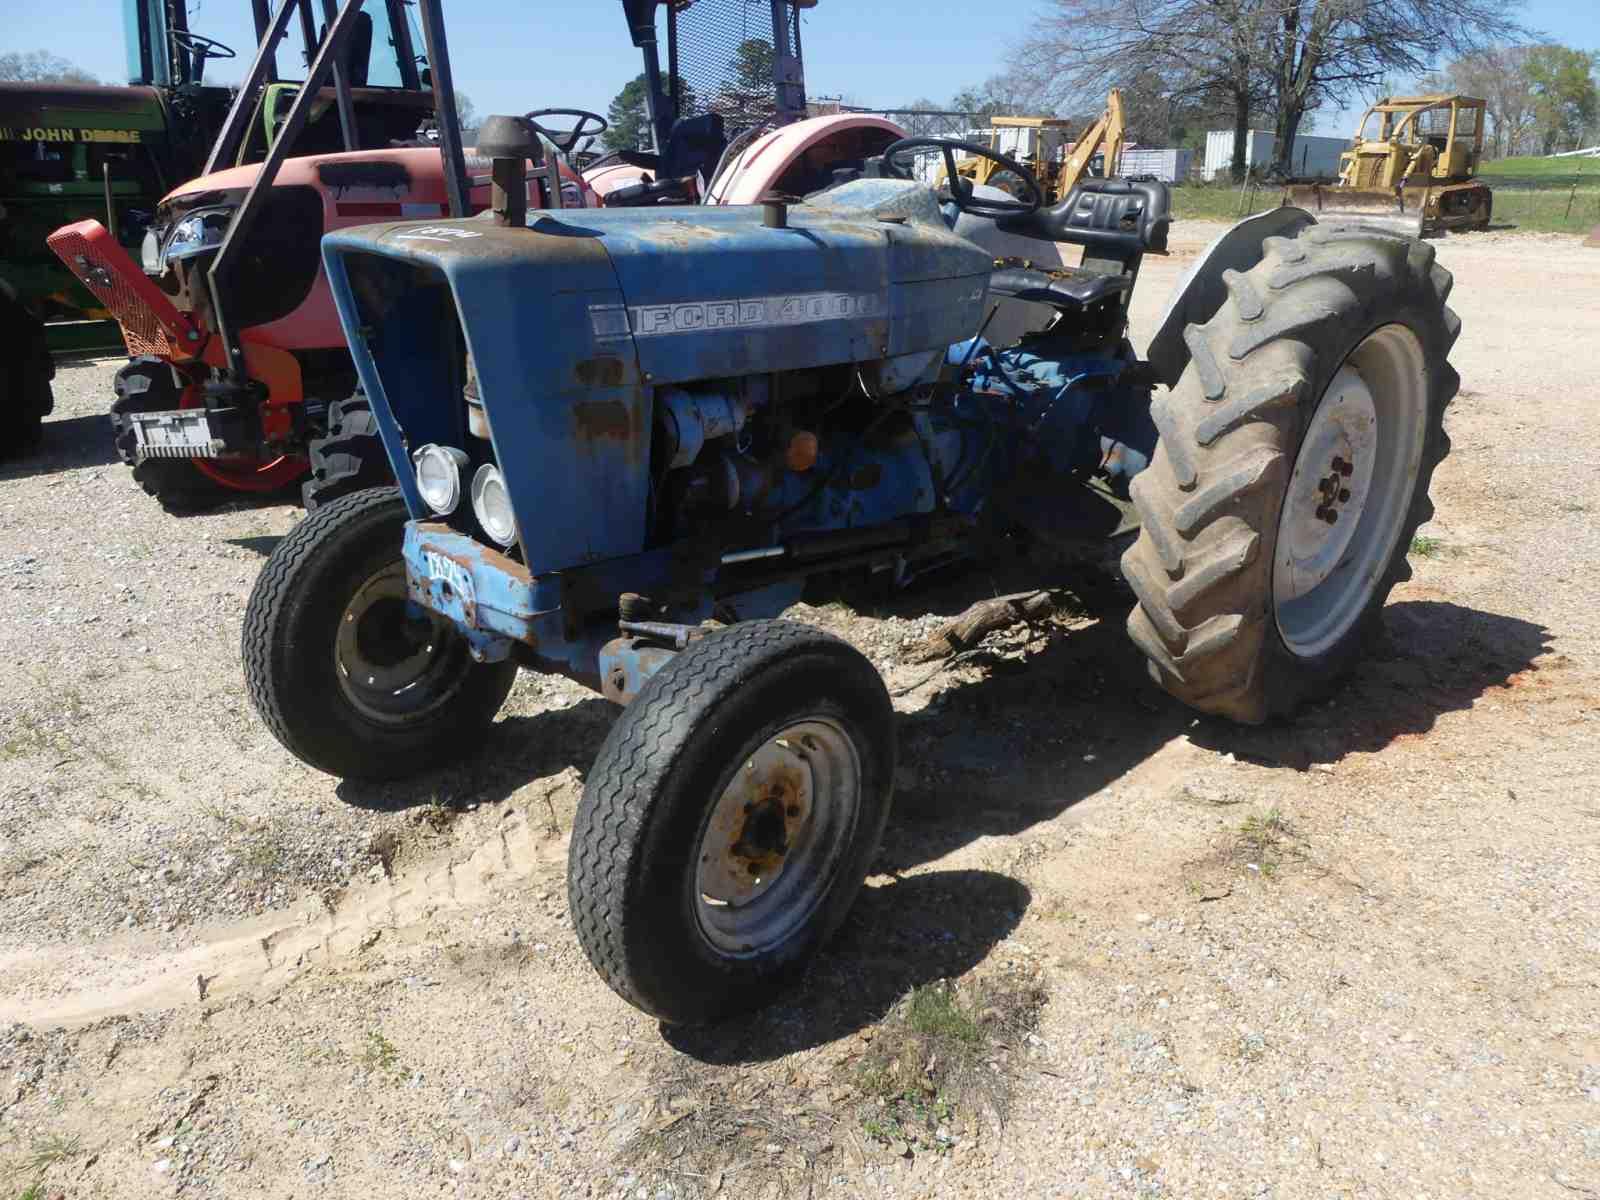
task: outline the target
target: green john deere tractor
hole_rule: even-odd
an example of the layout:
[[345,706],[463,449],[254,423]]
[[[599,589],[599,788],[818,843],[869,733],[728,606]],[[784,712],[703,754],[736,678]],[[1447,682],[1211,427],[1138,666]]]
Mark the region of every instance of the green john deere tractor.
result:
[[[90,352],[122,353],[124,346],[116,321],[46,246],[47,235],[65,225],[92,217],[104,223],[136,260],[159,200],[202,172],[238,87],[207,80],[208,63],[238,57],[234,49],[189,28],[185,0],[124,0],[128,87],[53,82],[0,84],[0,459],[17,454],[35,441],[52,404],[53,355]],[[339,87],[327,88],[294,140],[294,154],[335,152],[410,137],[433,115],[433,95],[420,64],[405,0],[370,3],[336,72],[346,73]],[[331,3],[313,0],[249,0],[264,69],[250,103],[248,129],[223,165],[251,164],[265,159],[303,82],[279,75],[278,58],[293,59],[291,38],[261,54],[275,9],[292,8],[299,19],[300,49],[308,62],[325,34]]]

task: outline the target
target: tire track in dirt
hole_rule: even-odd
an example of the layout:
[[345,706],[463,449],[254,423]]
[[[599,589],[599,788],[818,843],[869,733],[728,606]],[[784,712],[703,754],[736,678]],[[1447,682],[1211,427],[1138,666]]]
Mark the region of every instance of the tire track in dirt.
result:
[[549,837],[531,825],[524,811],[510,808],[497,828],[462,858],[459,848],[406,868],[378,882],[349,888],[330,909],[318,896],[303,897],[289,908],[213,928],[197,944],[178,950],[158,948],[145,936],[125,936],[85,946],[50,947],[0,956],[0,1022],[74,1028],[117,1016],[171,1009],[198,1002],[211,1003],[242,993],[268,994],[282,987],[308,968],[354,956],[380,933],[417,926],[439,913],[485,907],[510,888],[565,871],[566,837]]

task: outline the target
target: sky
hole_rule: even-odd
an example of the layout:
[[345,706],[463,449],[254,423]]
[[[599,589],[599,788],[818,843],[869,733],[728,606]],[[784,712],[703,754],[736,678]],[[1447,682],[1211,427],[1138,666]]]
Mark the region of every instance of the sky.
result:
[[[822,0],[804,14],[802,38],[809,95],[840,95],[863,105],[895,107],[922,96],[944,103],[956,92],[1002,70],[1009,45],[1024,37],[1045,0]],[[604,113],[616,92],[641,69],[616,0],[441,0],[458,88],[472,97],[478,113],[522,112],[541,107],[579,107]],[[0,24],[0,52],[44,49],[67,58],[109,83],[125,82],[121,0],[0,0],[12,14]],[[190,28],[235,46],[243,61],[215,65],[216,77],[226,80],[242,77],[254,47],[248,0],[190,0]],[[1570,45],[1600,51],[1600,4],[1595,0],[1529,0],[1522,11],[1527,23]],[[1346,134],[1354,120],[1325,110],[1315,121],[1319,132]]]

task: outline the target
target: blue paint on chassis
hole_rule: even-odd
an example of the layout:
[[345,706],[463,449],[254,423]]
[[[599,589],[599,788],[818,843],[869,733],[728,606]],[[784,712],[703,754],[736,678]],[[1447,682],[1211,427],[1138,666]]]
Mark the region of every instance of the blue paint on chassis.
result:
[[[914,521],[972,519],[988,503],[995,481],[1033,462],[1081,472],[1129,438],[1138,467],[1153,448],[1155,431],[1126,428],[1125,410],[1147,414],[1148,394],[1126,384],[1121,356],[1075,353],[1070,337],[1035,336],[1024,350],[982,350],[968,366],[968,383],[939,406],[926,402],[948,349],[982,325],[992,258],[951,231],[926,187],[899,181],[862,179],[788,211],[786,226],[769,227],[760,207],[608,210],[531,214],[527,229],[504,229],[485,219],[379,225],[327,235],[323,253],[342,322],[410,514],[404,548],[411,599],[460,627],[479,658],[517,660],[598,687],[609,668],[628,676],[630,693],[664,658],[619,643],[616,624],[592,619],[626,591],[675,596],[674,620],[695,622],[720,603],[742,619],[774,615],[797,599],[805,571],[804,540],[861,530],[870,557],[873,531]],[[890,439],[836,431],[808,470],[781,472],[749,512],[745,544],[721,547],[648,545],[652,506],[661,502],[656,388],[695,384],[734,396],[750,380],[778,380],[784,372],[887,363],[909,364],[893,390],[925,401],[904,407],[906,431]],[[492,462],[502,472],[520,533],[504,553],[483,541],[465,503],[445,517],[429,511],[417,489],[410,457],[428,442],[460,448],[468,458],[462,481]],[[770,548],[791,577],[729,584],[718,551]],[[488,438],[473,433],[463,389],[481,401]]]

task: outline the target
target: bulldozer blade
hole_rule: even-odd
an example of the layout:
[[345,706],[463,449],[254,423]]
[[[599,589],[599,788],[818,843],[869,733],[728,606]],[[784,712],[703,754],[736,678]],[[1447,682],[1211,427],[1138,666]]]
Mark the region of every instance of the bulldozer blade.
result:
[[1321,223],[1348,223],[1359,224],[1410,237],[1420,237],[1423,233],[1425,193],[1414,191],[1408,194],[1402,190],[1372,189],[1345,187],[1326,187],[1320,184],[1291,184],[1286,187],[1282,203],[1308,211]]

